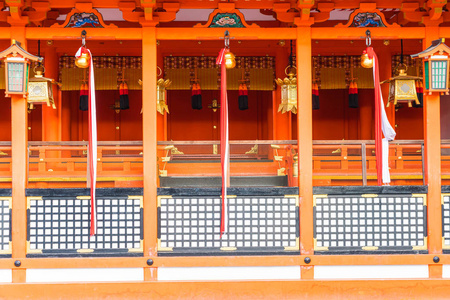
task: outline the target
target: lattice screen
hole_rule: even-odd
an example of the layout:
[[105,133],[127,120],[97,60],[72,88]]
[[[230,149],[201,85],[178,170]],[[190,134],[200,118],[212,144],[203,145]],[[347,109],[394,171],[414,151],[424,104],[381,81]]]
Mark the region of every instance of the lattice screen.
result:
[[209,253],[230,251],[265,252],[298,251],[299,224],[298,205],[297,197],[291,196],[271,197],[239,196],[228,199],[228,233],[220,238],[221,198],[217,197],[181,197],[159,196],[159,252],[176,253],[190,252],[194,253],[205,251]]
[[442,219],[443,235],[443,247],[446,251],[450,249],[450,194],[442,194],[442,213],[443,221]]
[[90,237],[90,198],[85,196],[80,197],[28,197],[28,239],[29,243],[28,254],[71,254],[90,253],[99,254],[142,253],[143,226],[142,213],[142,196],[126,197],[97,197],[97,234]]
[[427,213],[426,200],[426,195],[375,195],[349,196],[315,195],[315,214],[314,218],[315,230],[315,252],[340,251],[401,251],[426,250],[427,242],[427,225],[426,217]]
[[0,255],[11,254],[11,202],[11,197],[0,197]]

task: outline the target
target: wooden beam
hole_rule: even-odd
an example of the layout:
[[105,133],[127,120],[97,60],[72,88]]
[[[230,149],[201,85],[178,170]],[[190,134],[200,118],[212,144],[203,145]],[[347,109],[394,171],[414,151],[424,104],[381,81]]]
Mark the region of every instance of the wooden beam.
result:
[[[425,37],[425,27],[401,27],[399,28],[370,28],[372,39],[376,40],[377,39],[383,40],[386,39],[421,39]],[[365,33],[368,28],[341,28],[314,27],[312,30],[312,39],[329,39],[350,40],[365,39]]]
[[266,40],[283,40],[295,39],[296,35],[296,28],[217,28],[157,28],[157,40],[192,40],[203,39],[218,40],[222,38],[225,30],[228,30],[233,40],[255,40],[259,39]]
[[201,298],[206,299],[344,299],[361,299],[447,299],[450,291],[450,280],[433,280],[416,279],[412,280],[299,280],[283,281],[245,281],[173,282],[132,282],[106,283],[98,282],[94,283],[18,284],[2,285],[2,299],[46,299],[53,298],[76,299],[86,298],[131,299],[154,299],[158,298],[171,299]]
[[92,40],[142,40],[142,28],[58,28],[26,27],[26,38],[30,40],[47,40],[51,39],[56,40],[69,40],[80,39],[80,45],[81,43],[81,30],[87,30],[87,41]]
[[132,257],[103,257],[53,258],[18,258],[22,264],[19,268],[13,267],[15,259],[7,258],[0,260],[0,269],[48,269],[71,268],[143,268],[148,267],[147,260],[151,258],[154,262],[154,267],[232,267],[255,266],[306,266],[304,259],[308,256],[311,260],[309,265],[313,266],[364,265],[421,265],[433,264],[437,266],[444,264],[450,264],[450,255],[439,255],[440,261],[436,264],[432,261],[436,254],[422,254],[418,255],[410,254],[406,254],[378,255],[374,254],[372,255],[289,255],[267,256],[214,256],[166,257],[154,256]]

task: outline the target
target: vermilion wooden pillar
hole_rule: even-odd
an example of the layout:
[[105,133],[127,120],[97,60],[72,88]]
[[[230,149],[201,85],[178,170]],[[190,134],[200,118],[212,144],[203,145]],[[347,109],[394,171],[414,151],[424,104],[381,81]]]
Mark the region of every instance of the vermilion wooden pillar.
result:
[[[21,95],[11,95],[11,120],[12,136],[11,140],[12,150],[12,220],[11,224],[12,238],[12,257],[15,261],[26,257],[27,231],[26,197],[25,192],[27,185],[28,155],[27,151],[28,133],[27,129],[28,125],[27,102]],[[11,38],[21,42],[21,46],[26,50],[25,27],[19,26],[11,30],[12,34]],[[12,283],[26,282],[26,270],[17,268],[12,270]]]
[[[143,77],[142,87],[143,99],[143,172],[144,196],[144,255],[156,256],[157,252],[157,154],[157,117],[156,104],[157,58],[156,27],[142,27],[142,57],[143,65],[142,69]],[[157,268],[144,268],[144,280],[157,280]]]
[[[392,55],[389,46],[382,45],[379,49],[374,49],[377,51],[377,55],[379,59],[380,73],[380,81],[382,81],[390,78],[393,76],[392,71],[392,61],[391,57]],[[393,128],[395,129],[395,105],[391,102],[390,106],[385,108],[388,119]],[[388,102],[389,90],[389,83],[386,83],[382,85],[381,84],[382,94],[385,106]]]
[[[442,222],[441,199],[441,146],[440,123],[440,96],[438,92],[431,95],[424,93],[424,106],[423,110],[424,116],[423,118],[424,122],[425,164],[425,178],[428,185],[428,249],[431,254],[442,254]],[[426,34],[422,44],[423,50],[431,45],[432,41],[440,38],[439,33],[439,27],[435,26],[426,26]],[[429,273],[431,278],[438,278],[442,277],[442,265],[435,265],[433,264],[429,266]]]
[[[167,139],[167,113],[164,113],[164,116],[159,113],[157,113],[157,137],[158,141],[166,141]],[[157,64],[161,69],[161,73],[160,78],[164,78],[164,65],[163,58],[162,54],[156,54],[158,55],[157,60]],[[160,70],[156,71],[159,72],[156,74],[159,74]],[[167,99],[166,97],[166,101],[167,103]]]
[[[314,254],[313,241],[313,196],[312,163],[312,99],[311,48],[311,28],[309,27],[297,27],[297,34],[296,55],[297,61],[297,70],[302,70],[297,74],[298,84],[298,103],[297,124],[299,155],[299,185],[300,207],[300,250],[302,255],[310,255]],[[301,266],[302,279],[314,279],[313,266]]]
[[[274,95],[273,104],[273,126],[274,130],[273,139],[276,140],[288,140],[292,139],[291,117],[292,113],[288,112],[284,113],[278,112],[278,108],[281,102],[281,89],[278,85],[276,91],[272,94]],[[289,64],[289,56],[288,52],[289,48],[289,41],[287,41],[284,47],[278,46],[276,53],[276,78],[280,78],[283,79],[287,77],[285,73],[285,69]]]
[[[42,141],[61,141],[61,120],[59,112],[60,108],[60,104],[59,95],[57,87],[53,84],[53,93],[55,101],[56,109],[54,109],[50,106],[43,104],[42,109]],[[50,46],[45,48],[44,59],[45,72],[44,76],[53,79],[58,80],[58,70],[59,66],[58,57],[55,47]]]

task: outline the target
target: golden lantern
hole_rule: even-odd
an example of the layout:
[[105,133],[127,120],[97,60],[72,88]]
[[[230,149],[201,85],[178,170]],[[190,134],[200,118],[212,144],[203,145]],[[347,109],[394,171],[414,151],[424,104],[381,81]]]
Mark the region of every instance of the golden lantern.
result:
[[361,57],[361,66],[365,68],[372,68],[373,66],[373,59],[369,58],[368,54],[364,52]]
[[225,60],[225,65],[227,69],[231,69],[235,67],[236,65],[235,55],[231,52],[226,52],[224,56]]
[[61,85],[54,80],[49,78],[43,77],[43,73],[45,72],[45,68],[40,64],[35,67],[35,77],[30,79],[29,84],[29,89],[28,102],[34,104],[46,104],[56,109],[54,102],[53,91],[53,85]]
[[88,68],[90,64],[90,56],[88,52],[85,52],[80,54],[82,55],[75,60],[75,65],[80,68]]
[[290,111],[295,114],[297,113],[297,84],[296,71],[296,67],[292,66],[288,66],[285,70],[285,74],[288,76],[283,79],[279,78],[275,80],[277,84],[281,87],[281,103],[279,106],[278,111],[284,113]]
[[[163,78],[159,78],[157,82],[157,110],[160,114],[164,115],[165,111],[169,114],[169,110],[168,107],[166,103],[166,88],[171,85],[172,81],[169,79],[164,80]],[[162,70],[158,67],[157,67],[160,72],[158,76],[162,75]]]
[[3,59],[5,63],[5,77],[6,81],[5,94],[6,97],[10,97],[11,94],[17,94],[22,95],[26,98],[28,94],[29,66],[31,61],[40,62],[44,59],[38,56],[33,55],[29,53],[20,46],[20,43],[13,40],[11,46],[5,50],[0,53],[0,59]]
[[385,83],[389,83],[389,95],[388,100],[387,107],[389,107],[391,101],[395,106],[399,102],[407,102],[409,107],[412,107],[412,101],[414,101],[416,105],[420,105],[417,95],[415,80],[422,80],[422,77],[410,76],[407,75],[407,66],[404,64],[399,64],[397,68],[399,72],[398,76],[393,77],[380,83],[381,84]]

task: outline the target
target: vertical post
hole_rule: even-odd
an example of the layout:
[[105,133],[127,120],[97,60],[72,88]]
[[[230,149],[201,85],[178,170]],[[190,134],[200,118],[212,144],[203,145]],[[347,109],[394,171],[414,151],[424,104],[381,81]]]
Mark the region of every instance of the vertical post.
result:
[[[297,75],[298,84],[297,88],[298,96],[297,129],[298,135],[299,186],[300,204],[300,250],[302,255],[311,255],[314,253],[313,238],[313,207],[312,154],[312,98],[311,51],[311,28],[309,27],[297,27],[297,39],[296,50],[297,70],[302,70]],[[301,271],[302,279],[314,279],[314,270],[312,266],[302,266]]]
[[[158,141],[166,141],[167,139],[167,113],[164,113],[164,116],[159,113],[157,113],[157,135]],[[162,54],[157,54],[157,64],[161,69],[161,78],[164,78],[164,63]],[[167,91],[165,92],[166,96],[166,103],[167,101]]]
[[[53,93],[57,109],[54,109],[50,106],[42,105],[42,141],[61,141],[61,125],[60,118],[58,113],[59,105],[60,107],[59,95],[57,87],[53,84]],[[52,46],[45,47],[44,60],[45,72],[44,77],[51,78],[57,80],[58,78],[58,71],[59,65],[58,56],[56,52],[56,48]]]
[[[441,200],[441,152],[440,119],[440,96],[438,92],[431,95],[424,93],[424,106],[423,111],[424,115],[423,119],[424,123],[424,134],[425,180],[428,185],[428,218],[428,250],[430,254],[442,254],[442,223]],[[435,40],[439,38],[439,27],[426,26],[425,29],[426,34],[422,44],[424,50]],[[442,265],[429,265],[429,274],[431,278],[442,278]]]
[[[144,256],[156,256],[157,252],[157,151],[157,122],[156,99],[157,63],[156,34],[156,27],[142,27],[142,39],[143,81],[142,85],[143,101],[143,173],[144,195],[144,230]],[[157,276],[157,268],[144,268],[144,280],[156,280]]]
[[[12,224],[11,228],[12,232],[12,256],[13,260],[19,260],[26,257],[27,231],[27,227],[26,200],[25,191],[27,184],[28,154],[27,149],[28,137],[28,133],[27,129],[28,125],[27,102],[21,95],[11,95],[11,118],[12,138],[11,137],[12,156]],[[12,38],[21,42],[21,46],[26,49],[25,27],[18,27],[10,29],[13,34]],[[26,269],[12,269],[12,283],[20,283],[26,281]]]
[[[279,86],[273,94],[274,97],[273,102],[273,110],[272,108],[274,122],[273,123],[274,132],[273,137],[274,140],[288,140],[292,139],[292,130],[290,120],[292,113],[290,112],[284,113],[278,112],[278,108],[281,102],[281,89]],[[286,78],[285,69],[289,64],[289,60],[287,51],[289,46],[286,41],[286,45],[283,47],[279,46],[276,50],[276,78],[282,78],[280,79]]]
[[[388,79],[393,76],[392,71],[392,55],[390,51],[388,46],[383,45],[378,53],[380,73],[380,78],[384,79]],[[395,105],[391,103],[389,107],[386,107],[386,113],[389,121],[393,128],[395,128]],[[382,84],[381,86],[382,94],[385,107],[388,102],[389,92],[389,84]]]
[[366,149],[366,144],[363,142],[361,145],[361,150],[362,168],[362,174],[363,186],[367,186],[367,166]]

